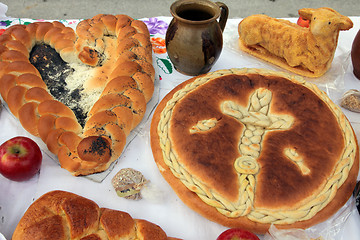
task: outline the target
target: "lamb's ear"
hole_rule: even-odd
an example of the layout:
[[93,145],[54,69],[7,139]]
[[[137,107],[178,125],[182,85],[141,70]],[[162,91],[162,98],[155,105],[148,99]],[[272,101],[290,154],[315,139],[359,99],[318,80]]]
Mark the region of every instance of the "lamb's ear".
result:
[[342,16],[340,20],[339,27],[340,30],[348,30],[352,28],[353,27],[353,23],[350,18],[346,17],[347,16]]
[[301,8],[303,9],[299,9],[298,12],[299,16],[302,17],[302,18],[307,20],[311,20],[312,17],[312,13],[313,15],[315,9],[311,8]]

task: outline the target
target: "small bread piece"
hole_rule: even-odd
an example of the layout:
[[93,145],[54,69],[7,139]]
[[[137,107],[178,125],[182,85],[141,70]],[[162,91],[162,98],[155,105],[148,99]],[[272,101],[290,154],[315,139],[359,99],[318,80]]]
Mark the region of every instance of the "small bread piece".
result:
[[332,102],[325,93],[301,77],[273,71],[257,69],[225,69],[199,76],[188,80],[179,85],[163,98],[154,113],[150,131],[151,137],[151,146],[155,161],[161,173],[182,201],[192,209],[210,220],[228,227],[244,228],[253,232],[264,234],[273,223],[277,228],[307,228],[327,219],[346,203],[354,189],[359,169],[359,150],[356,137],[350,124],[338,106]]
[[99,14],[90,19],[80,21],[75,32],[71,27],[65,27],[61,22],[37,22],[26,25],[16,25],[9,28],[0,36],[0,92],[13,114],[27,131],[43,140],[50,151],[57,155],[61,166],[75,176],[92,174],[106,170],[120,156],[126,143],[126,137],[140,122],[145,114],[147,102],[151,99],[154,89],[154,69],[152,65],[152,51],[148,29],[143,22],[124,15],[109,15]]
[[299,14],[302,18],[310,20],[310,28],[301,27],[296,24],[286,20],[272,18],[265,15],[252,15],[242,20],[238,25],[239,41],[240,49],[248,53],[292,72],[308,77],[321,77],[331,66],[337,46],[339,31],[343,30],[347,30],[353,27],[352,21],[347,17],[342,15],[330,8],[321,8],[317,9],[305,8],[299,10]]
[[168,238],[165,232],[157,225],[148,221],[139,219],[133,219],[128,213],[120,211],[105,208],[101,208],[94,202],[88,199],[69,192],[56,190],[45,194],[35,201],[27,210],[21,219],[16,228],[12,237],[13,240],[70,240],[74,239],[87,240],[103,240],[107,239],[120,240],[130,240],[134,239],[145,240],[167,240],[173,238]]

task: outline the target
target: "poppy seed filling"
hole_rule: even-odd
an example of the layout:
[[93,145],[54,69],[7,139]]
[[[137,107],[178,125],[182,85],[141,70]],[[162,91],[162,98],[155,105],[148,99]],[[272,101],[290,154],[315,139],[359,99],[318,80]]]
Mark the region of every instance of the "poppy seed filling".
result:
[[86,121],[88,110],[85,110],[80,104],[80,100],[83,94],[82,92],[84,89],[81,83],[77,88],[73,89],[69,88],[66,80],[69,76],[75,72],[74,68],[73,68],[66,62],[61,58],[58,52],[53,48],[47,44],[36,44],[32,49],[30,53],[30,63],[36,67],[39,72],[49,91],[54,98],[69,107],[74,113],[80,125],[84,127]]

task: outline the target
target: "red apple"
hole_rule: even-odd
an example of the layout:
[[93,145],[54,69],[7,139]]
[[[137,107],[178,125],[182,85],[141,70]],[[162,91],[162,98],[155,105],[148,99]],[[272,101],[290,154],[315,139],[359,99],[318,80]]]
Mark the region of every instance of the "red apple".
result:
[[241,229],[237,228],[233,228],[225,231],[218,236],[217,240],[260,240],[256,235],[246,230]]
[[0,173],[5,177],[12,180],[17,181],[24,181],[29,179],[35,175],[40,169],[41,164],[42,160],[42,154],[40,149],[38,145],[31,139],[23,136],[19,136],[8,140],[0,146]]

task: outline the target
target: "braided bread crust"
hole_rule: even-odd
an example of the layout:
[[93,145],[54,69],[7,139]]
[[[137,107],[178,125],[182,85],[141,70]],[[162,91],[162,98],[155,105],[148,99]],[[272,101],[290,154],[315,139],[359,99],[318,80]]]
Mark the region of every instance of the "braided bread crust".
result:
[[160,240],[175,239],[173,238],[168,238],[165,232],[157,225],[148,221],[140,219],[133,219],[128,213],[106,208],[101,208],[94,202],[88,199],[69,192],[61,191],[53,191],[45,194],[38,199],[30,206],[21,219],[16,228],[12,237],[13,240],[25,240],[30,239],[34,240],[38,239],[45,240],[49,239],[54,240],[62,240],[79,239],[83,240],[120,239],[143,239]]
[[[273,223],[280,228],[307,228],[327,219],[346,203],[354,189],[359,168],[359,149],[354,131],[339,107],[333,103],[327,95],[313,84],[306,82],[303,78],[269,70],[244,68],[221,70],[195,77],[179,85],[163,98],[154,113],[151,126],[151,145],[155,161],[163,176],[182,200],[191,208],[210,220],[228,227],[244,228],[263,235]],[[311,115],[301,118],[305,112],[311,112]],[[331,153],[324,149],[331,144]],[[320,163],[315,168],[310,165],[316,162]],[[310,179],[304,184],[300,183],[305,179]],[[291,98],[297,94],[301,97]],[[328,130],[333,129],[327,137]],[[312,119],[316,119],[316,125]]]
[[[32,134],[41,138],[46,144],[49,150],[58,156],[61,166],[75,176],[86,175],[106,170],[120,155],[125,145],[127,136],[133,128],[139,124],[144,115],[146,108],[146,103],[151,99],[154,89],[154,69],[152,65],[152,52],[148,29],[144,23],[124,15],[107,15],[101,14],[90,19],[81,21],[76,28],[76,33],[71,27],[65,27],[61,22],[38,22],[27,25],[18,25],[8,28],[0,38],[0,92],[14,116],[18,118],[25,129]],[[66,63],[83,65],[95,70],[92,78],[88,81],[87,89],[100,91],[99,98],[88,112],[86,122],[83,128],[79,123],[73,111],[63,103],[57,100],[51,95],[38,70],[31,64],[29,59],[31,51],[36,44],[46,44],[55,49]]]

